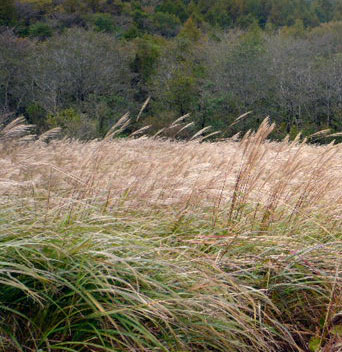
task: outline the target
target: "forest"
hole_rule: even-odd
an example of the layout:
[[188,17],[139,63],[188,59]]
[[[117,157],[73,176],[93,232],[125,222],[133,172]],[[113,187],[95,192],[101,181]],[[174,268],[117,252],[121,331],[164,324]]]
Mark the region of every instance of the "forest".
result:
[[[342,129],[342,0],[144,0],[135,1],[113,0],[1,0],[0,8],[0,115],[10,117],[22,115],[41,132],[57,126],[62,127],[66,135],[83,139],[89,139],[104,136],[126,111],[137,114],[145,101],[150,99],[140,119],[127,128],[124,134],[148,125],[148,133],[154,134],[185,114],[191,114],[191,124],[176,136],[185,138],[207,127],[224,137],[256,128],[267,115],[277,126],[271,137],[278,139],[289,134],[292,139],[300,132],[305,136],[311,136],[321,130],[330,130],[328,136],[337,136]],[[248,117],[234,125],[235,118],[248,112]],[[165,130],[165,135],[173,137],[174,131]],[[327,137],[316,141],[330,141],[332,137]]]

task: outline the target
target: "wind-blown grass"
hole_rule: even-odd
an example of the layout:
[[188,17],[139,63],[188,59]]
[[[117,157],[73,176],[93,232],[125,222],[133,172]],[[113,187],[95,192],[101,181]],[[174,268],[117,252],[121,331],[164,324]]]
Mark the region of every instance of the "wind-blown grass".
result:
[[0,297],[2,314],[1,331],[4,350],[112,350],[151,350],[170,351],[212,349],[219,351],[240,350],[265,350],[272,346],[272,333],[259,319],[256,302],[272,305],[266,295],[251,288],[238,285],[230,275],[212,266],[198,250],[181,244],[169,245],[167,240],[140,236],[129,231],[117,230],[116,222],[121,220],[108,217],[102,217],[85,225],[77,222],[40,224],[36,223],[21,225],[22,231],[16,234],[11,233],[10,228],[2,236],[0,251],[1,259],[1,289]]
[[177,142],[147,138],[83,142],[64,140],[45,143],[43,139],[35,141],[2,141],[0,152],[0,351],[261,351],[337,351],[342,341],[341,333],[342,289],[341,281],[342,227],[341,211],[342,179],[340,172],[342,164],[342,149],[340,145],[314,146],[298,141],[268,142],[267,138],[273,128],[266,120],[256,133],[249,133],[239,141],[229,140],[215,143]]

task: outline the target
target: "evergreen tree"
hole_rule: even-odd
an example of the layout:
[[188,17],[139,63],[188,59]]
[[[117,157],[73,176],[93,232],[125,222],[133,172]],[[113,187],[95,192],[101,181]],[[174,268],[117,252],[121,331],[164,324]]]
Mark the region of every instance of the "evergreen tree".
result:
[[11,25],[14,23],[16,15],[14,0],[1,0],[0,3],[0,25]]

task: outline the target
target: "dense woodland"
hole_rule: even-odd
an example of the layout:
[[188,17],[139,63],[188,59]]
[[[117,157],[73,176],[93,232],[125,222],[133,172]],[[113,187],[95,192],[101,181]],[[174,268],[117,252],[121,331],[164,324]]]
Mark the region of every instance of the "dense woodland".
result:
[[[180,139],[208,126],[222,132],[221,136],[226,136],[258,126],[263,118],[268,115],[278,124],[273,136],[279,139],[290,133],[291,138],[301,131],[308,136],[320,130],[329,129],[333,132],[342,132],[342,0],[142,0],[136,1],[110,0],[0,0],[0,114],[23,115],[41,131],[60,125],[68,135],[85,139],[103,136],[114,123],[128,110],[136,116],[147,97],[152,97],[140,119],[127,128],[127,132],[150,124],[150,133],[155,133],[185,113],[191,113],[190,126],[177,134]],[[253,111],[248,117],[231,126],[236,117],[248,111]],[[170,129],[165,134],[176,134]]]

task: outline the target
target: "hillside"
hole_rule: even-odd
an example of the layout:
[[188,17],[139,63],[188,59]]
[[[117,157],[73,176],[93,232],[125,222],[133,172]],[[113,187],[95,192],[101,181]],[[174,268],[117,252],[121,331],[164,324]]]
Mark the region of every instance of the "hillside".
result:
[[236,26],[246,27],[255,21],[263,28],[267,25],[280,26],[291,26],[299,19],[307,26],[316,26],[322,23],[342,19],[342,3],[338,0],[214,0],[210,1],[196,0],[84,0],[63,0],[59,1],[53,0],[4,0],[0,8],[0,13],[3,24],[26,21],[25,25],[43,20],[47,21],[54,19],[61,22],[69,16],[75,20],[74,25],[78,25],[76,18],[87,20],[85,16],[95,14],[107,14],[98,19],[97,25],[109,25],[110,20],[114,21],[118,20],[115,27],[119,30],[128,30],[131,34],[140,35],[144,33],[157,33],[167,36],[174,36],[180,28],[181,24],[187,21],[190,17],[194,18],[204,26],[208,25],[214,27],[227,28]]
[[0,0],[0,352],[342,352],[342,174],[342,0]]
[[[151,98],[139,121],[122,133],[126,136],[138,128],[151,125],[150,135],[172,123],[177,118],[190,112],[193,124],[177,137],[183,139],[210,125],[212,131],[221,131],[221,137],[229,137],[240,131],[257,128],[265,116],[269,116],[278,125],[271,137],[278,140],[289,134],[293,139],[300,130],[306,137],[320,130],[331,129],[331,134],[342,131],[341,40],[342,34],[341,13],[341,0],[276,0],[157,1],[51,0],[5,0],[0,5],[0,96],[0,114],[14,113],[18,116],[23,114],[28,122],[36,124],[40,132],[58,126],[63,127],[65,134],[83,139],[102,138],[127,110],[136,115],[146,99]],[[237,117],[249,111],[254,112],[233,129],[226,129]],[[331,138],[319,142],[330,142]]]

